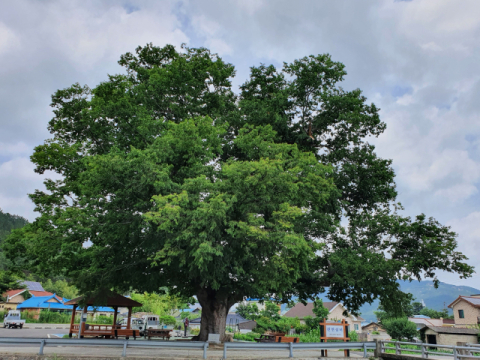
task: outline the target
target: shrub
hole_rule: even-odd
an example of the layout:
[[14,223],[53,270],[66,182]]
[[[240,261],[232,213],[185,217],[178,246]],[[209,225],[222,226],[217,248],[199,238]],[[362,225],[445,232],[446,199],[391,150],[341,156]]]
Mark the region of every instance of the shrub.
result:
[[299,334],[307,332],[308,328],[307,325],[303,324],[302,325],[301,323],[296,326],[295,325],[295,330],[297,334]]
[[358,342],[358,333],[354,330],[348,332],[348,337],[349,337],[351,342]]
[[307,343],[316,342],[320,342],[320,329],[319,327],[316,329],[312,329],[304,333],[299,335],[300,341],[301,342]]
[[261,334],[254,332],[249,332],[247,333],[235,333],[234,335],[234,339],[242,341],[251,341],[251,342],[255,341],[255,338],[259,338],[261,335]]
[[398,339],[400,342],[404,339],[413,340],[414,337],[417,336],[416,324],[408,320],[408,318],[395,318],[393,319],[385,320],[382,325],[383,325],[386,331],[391,337],[393,339]]
[[197,335],[200,333],[200,329],[191,329],[190,332],[190,334]]
[[378,331],[372,331],[372,335],[378,335],[381,333]]
[[113,316],[106,316],[100,315],[90,321],[89,322],[87,318],[87,322],[94,324],[102,324],[109,325],[113,324]]
[[0,313],[0,323],[3,323],[3,320],[5,315],[8,314],[8,310],[1,310]]
[[71,315],[67,313],[62,313],[46,310],[41,310],[38,320],[39,323],[61,324],[66,324],[70,323],[71,319]]

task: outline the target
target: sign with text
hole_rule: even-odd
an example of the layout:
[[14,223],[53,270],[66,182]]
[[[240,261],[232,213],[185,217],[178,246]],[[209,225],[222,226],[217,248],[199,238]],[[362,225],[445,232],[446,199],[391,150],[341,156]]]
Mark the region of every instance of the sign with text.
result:
[[326,333],[325,331],[325,336],[328,338],[344,338],[346,337],[344,331],[345,327],[341,324],[335,325],[337,324],[327,324],[325,327]]

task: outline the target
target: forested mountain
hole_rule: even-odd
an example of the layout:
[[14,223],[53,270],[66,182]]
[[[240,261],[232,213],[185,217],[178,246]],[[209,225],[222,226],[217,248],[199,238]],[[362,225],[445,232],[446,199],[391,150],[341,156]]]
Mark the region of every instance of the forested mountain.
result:
[[9,262],[2,250],[1,245],[4,240],[12,230],[16,229],[21,228],[29,222],[26,219],[20,216],[7,213],[4,213],[0,208],[0,299],[3,293],[17,284],[18,279],[7,271],[9,266]]
[[0,208],[0,242],[4,240],[9,233],[14,229],[20,228],[27,224],[28,222],[26,219],[18,215],[13,215],[8,213],[4,213]]
[[8,265],[2,250],[1,248],[1,244],[3,241],[12,230],[15,229],[21,228],[29,222],[26,219],[20,216],[7,213],[4,213],[0,208],[0,271],[6,270]]

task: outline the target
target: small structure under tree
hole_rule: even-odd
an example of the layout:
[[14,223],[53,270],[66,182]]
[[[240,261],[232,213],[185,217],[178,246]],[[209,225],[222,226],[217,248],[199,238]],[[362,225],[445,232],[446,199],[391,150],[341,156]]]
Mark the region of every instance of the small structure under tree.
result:
[[[111,338],[126,337],[127,339],[131,336],[135,338],[140,335],[138,330],[131,330],[131,323],[132,307],[141,307],[143,304],[108,290],[104,290],[96,296],[93,296],[86,299],[82,296],[71,300],[65,303],[65,305],[73,305],[72,317],[70,325],[69,336],[70,338],[74,334],[80,334],[81,337],[88,336]],[[81,321],[80,324],[74,324],[77,307],[83,307],[82,313],[86,315],[89,306],[101,306],[113,307],[114,313],[113,325],[91,325]],[[118,309],[125,306],[128,310],[128,319],[126,327],[117,324],[117,317]]]

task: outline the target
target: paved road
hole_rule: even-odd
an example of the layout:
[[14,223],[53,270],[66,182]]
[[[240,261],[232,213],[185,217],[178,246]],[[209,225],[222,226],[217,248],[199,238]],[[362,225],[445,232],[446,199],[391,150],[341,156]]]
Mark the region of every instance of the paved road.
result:
[[[82,356],[100,358],[104,359],[110,357],[120,357],[123,348],[89,347],[47,347],[44,348],[44,355],[67,357],[70,355],[76,357]],[[199,350],[167,349],[151,349],[127,348],[127,357],[138,358],[173,359],[201,359],[203,351]],[[269,359],[289,359],[289,354],[288,350],[279,351],[275,350],[243,350],[229,350],[227,354],[228,360]],[[34,347],[28,347],[14,348],[0,347],[0,359],[2,354],[17,355],[34,355],[38,353],[38,346]],[[294,358],[306,360],[317,360],[320,356],[320,351],[305,350],[301,351],[297,350],[294,353]],[[207,351],[208,359],[222,359],[224,352],[220,349],[210,349]],[[343,358],[343,352],[330,352],[328,358],[321,358],[324,360],[331,358]],[[352,358],[359,358],[357,355],[351,354]]]
[[24,329],[26,328],[20,329],[19,328],[13,329],[6,329],[2,327],[0,329],[0,337],[15,337],[38,338],[48,338],[48,334],[68,334],[68,329]]

